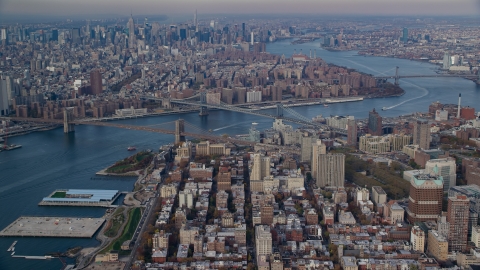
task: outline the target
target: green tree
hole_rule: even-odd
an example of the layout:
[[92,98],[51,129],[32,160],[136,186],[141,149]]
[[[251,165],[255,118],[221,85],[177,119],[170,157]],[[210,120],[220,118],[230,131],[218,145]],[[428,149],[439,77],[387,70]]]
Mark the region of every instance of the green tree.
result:
[[415,159],[410,159],[409,162],[409,166],[410,166],[415,169],[420,169],[420,166],[413,160]]

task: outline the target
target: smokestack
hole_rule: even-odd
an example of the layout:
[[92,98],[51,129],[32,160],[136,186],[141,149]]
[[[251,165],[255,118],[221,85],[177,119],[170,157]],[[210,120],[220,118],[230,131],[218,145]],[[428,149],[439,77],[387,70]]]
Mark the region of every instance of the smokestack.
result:
[[252,30],[251,35],[251,45],[254,45],[254,34]]
[[461,103],[461,93],[459,93],[458,106],[457,115],[457,119],[461,118],[460,117]]

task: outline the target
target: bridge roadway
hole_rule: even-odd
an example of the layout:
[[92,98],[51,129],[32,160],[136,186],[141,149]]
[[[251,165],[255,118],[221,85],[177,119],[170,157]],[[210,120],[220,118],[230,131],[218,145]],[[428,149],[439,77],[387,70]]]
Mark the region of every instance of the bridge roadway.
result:
[[406,78],[419,78],[438,77],[452,77],[471,78],[479,78],[479,76],[477,75],[470,75],[452,74],[434,74],[430,75],[401,75],[397,76],[393,75],[389,76],[372,76],[376,79],[392,79],[399,78],[397,79]]
[[[293,146],[289,146],[267,145],[249,141],[228,137],[219,136],[212,134],[201,134],[189,132],[182,132],[181,135],[196,138],[208,140],[214,140],[229,143],[254,146],[258,144],[263,148],[273,148],[282,150],[287,152],[299,154],[301,150],[297,147]],[[144,131],[157,133],[174,135],[176,131],[165,129],[148,127],[144,126],[127,125],[121,124],[117,124],[110,122],[105,122],[77,121],[79,120],[71,122],[72,124],[85,125],[104,126],[111,127],[134,130]],[[13,121],[24,122],[31,122],[48,123],[63,124],[63,120],[55,119],[29,118],[11,117],[6,118]]]
[[[213,108],[232,111],[237,112],[259,116],[269,118],[275,119],[280,118],[285,121],[307,126],[310,126],[327,130],[330,130],[339,134],[346,135],[347,131],[344,129],[340,129],[331,127],[324,124],[317,123],[312,121],[297,119],[289,117],[281,116],[281,117],[274,115],[263,113],[257,110],[252,110],[234,106],[230,106],[221,104],[216,104],[200,103],[200,102],[175,99],[170,99],[170,103],[174,103],[193,106],[202,107]],[[164,99],[147,96],[141,96],[141,98],[159,101],[163,101]]]

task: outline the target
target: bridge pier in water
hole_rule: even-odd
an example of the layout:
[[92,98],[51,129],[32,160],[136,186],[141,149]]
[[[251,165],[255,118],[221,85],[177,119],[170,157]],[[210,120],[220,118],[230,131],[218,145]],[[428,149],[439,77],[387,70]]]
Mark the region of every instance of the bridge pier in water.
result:
[[175,144],[177,144],[181,142],[185,142],[185,136],[181,135],[185,130],[185,126],[183,118],[175,121]]
[[208,113],[208,108],[203,106],[200,108],[199,115],[200,116],[208,116],[209,112]]
[[282,118],[284,116],[283,111],[283,105],[281,103],[277,103],[276,108],[276,114],[277,118]]
[[69,133],[74,132],[74,124],[70,123],[74,120],[73,111],[73,107],[69,107],[64,109],[64,117],[63,121],[64,127],[64,133]]
[[[208,116],[209,112],[208,113],[208,108],[205,106],[201,106],[200,109],[199,115],[202,116]],[[200,102],[201,104],[205,104],[207,103],[206,98],[206,92],[201,92],[200,95]]]

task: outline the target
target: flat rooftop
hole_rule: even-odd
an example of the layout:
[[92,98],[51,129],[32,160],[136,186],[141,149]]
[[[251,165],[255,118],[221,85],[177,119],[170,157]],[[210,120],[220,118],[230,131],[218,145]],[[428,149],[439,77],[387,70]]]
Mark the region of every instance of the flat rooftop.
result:
[[373,189],[379,194],[386,194],[386,192],[379,186],[373,186],[372,189]]
[[113,202],[120,194],[118,190],[99,190],[91,189],[93,190],[83,189],[57,189],[47,197],[43,198],[39,205],[59,205],[82,206],[103,206],[107,207],[113,203]]
[[477,185],[473,185],[475,184],[471,185],[468,185],[451,187],[449,191],[449,196],[454,196],[455,193],[457,193],[465,195],[469,197],[471,197],[480,198],[480,187]]
[[61,237],[84,238],[91,238],[106,220],[102,218],[85,218],[63,217],[42,217],[22,216],[9,225],[0,232],[0,236],[44,237]]

